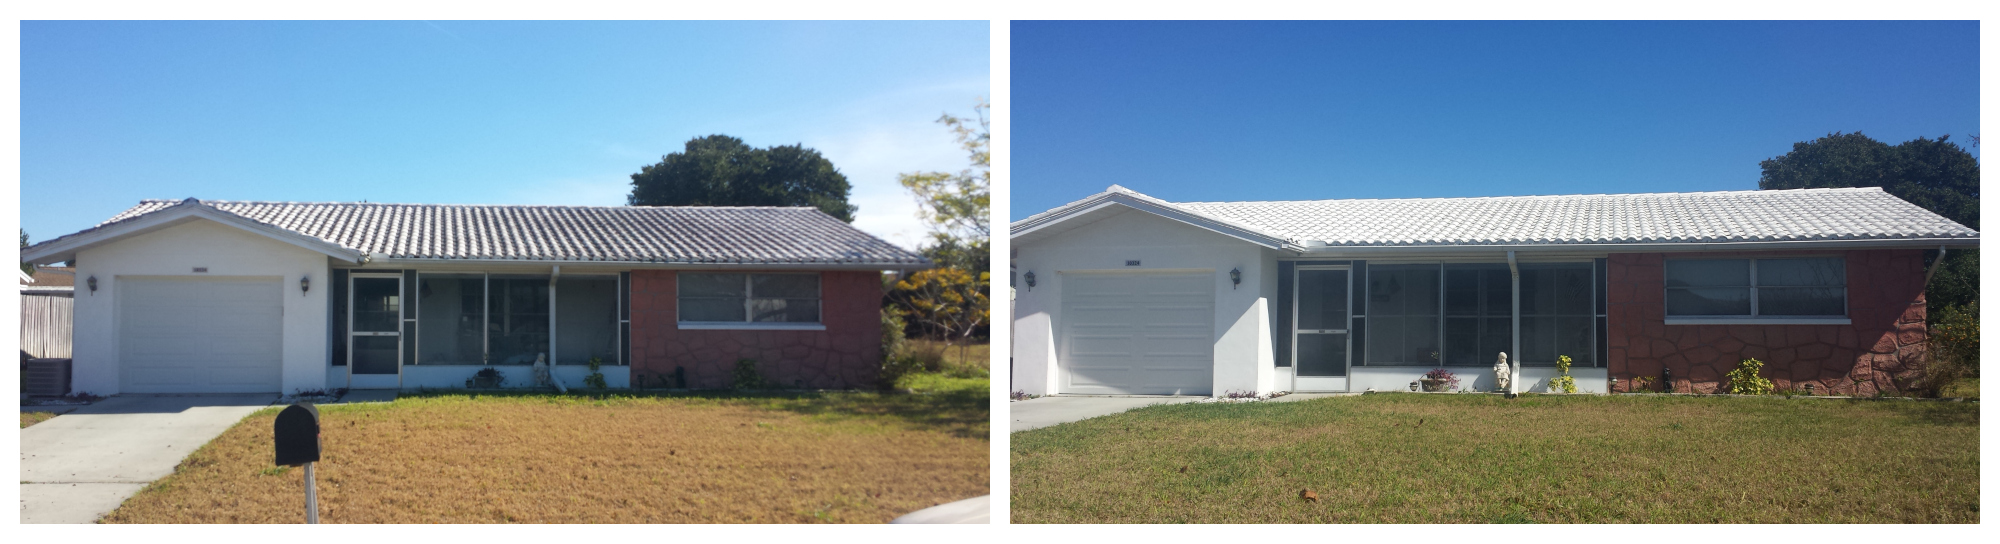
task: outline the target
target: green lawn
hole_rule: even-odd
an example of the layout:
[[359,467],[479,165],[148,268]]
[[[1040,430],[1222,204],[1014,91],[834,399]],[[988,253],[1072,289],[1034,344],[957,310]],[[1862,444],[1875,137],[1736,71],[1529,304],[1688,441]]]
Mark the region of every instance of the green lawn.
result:
[[1979,385],[1980,380],[1977,378],[1968,378],[1960,380],[1946,388],[1941,396],[1948,397],[1979,398]]
[[[1527,523],[1977,523],[1979,519],[1978,403],[1849,400],[1533,395],[1511,400],[1489,395],[1374,394],[1307,401],[1156,406],[1012,435],[1012,520],[1017,523]],[[1300,499],[1302,489],[1317,494],[1317,503]]]
[[54,418],[57,414],[53,412],[45,411],[22,411],[20,418],[20,428],[25,428],[38,423]]

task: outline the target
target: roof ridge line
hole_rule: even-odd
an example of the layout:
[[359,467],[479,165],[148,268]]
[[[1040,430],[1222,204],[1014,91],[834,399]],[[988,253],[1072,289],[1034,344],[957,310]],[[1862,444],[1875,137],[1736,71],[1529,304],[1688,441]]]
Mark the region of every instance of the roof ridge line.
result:
[[1887,192],[1879,187],[1838,187],[1834,188],[1811,188],[1768,190],[1758,189],[1715,191],[1635,193],[1587,193],[1544,195],[1504,195],[1457,197],[1350,198],[1285,200],[1206,201],[1172,202],[1180,205],[1290,203],[1381,201],[1420,201],[1530,199],[1550,199],[1588,197],[1692,196],[1703,195],[1760,194],[1811,192]]

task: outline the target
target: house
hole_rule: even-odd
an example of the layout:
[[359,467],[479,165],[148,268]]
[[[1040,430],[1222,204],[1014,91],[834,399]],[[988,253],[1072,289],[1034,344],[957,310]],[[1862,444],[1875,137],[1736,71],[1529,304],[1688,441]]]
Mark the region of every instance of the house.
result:
[[23,272],[19,289],[20,294],[24,296],[44,296],[67,297],[72,296],[74,281],[74,270],[70,267],[37,267],[33,276]]
[[1113,185],[1109,190],[1011,224],[1014,311],[1012,389],[1031,394],[1148,394],[1223,395],[1231,392],[1403,390],[1432,368],[1451,369],[1466,389],[1494,391],[1493,363],[1502,352],[1523,366],[1522,391],[1544,391],[1559,356],[1569,356],[1580,391],[1630,390],[1634,379],[1670,373],[1677,391],[1711,392],[1727,385],[1724,375],[1746,357],[1767,362],[1763,375],[1785,388],[1814,384],[1819,392],[1894,390],[1923,360],[1927,254],[1977,248],[1979,233],[1874,188],[1604,195],[1255,202],[1169,202]]
[[588,207],[200,201],[146,200],[97,226],[22,249],[25,262],[72,262],[76,276],[74,389],[94,393],[283,392],[323,389],[404,389],[463,387],[480,368],[496,367],[512,385],[532,384],[532,362],[552,360],[554,375],[575,387],[596,359],[610,387],[642,386],[728,387],[737,360],[752,359],[765,379],[785,387],[838,388],[871,386],[880,366],[881,271],[927,268],[928,261],[809,207]]

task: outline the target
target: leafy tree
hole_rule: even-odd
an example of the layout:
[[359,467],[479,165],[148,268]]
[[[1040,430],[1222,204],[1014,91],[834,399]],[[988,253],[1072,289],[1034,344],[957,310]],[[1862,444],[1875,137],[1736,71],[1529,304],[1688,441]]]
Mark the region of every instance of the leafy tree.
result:
[[847,202],[851,187],[846,177],[816,150],[797,145],[753,148],[738,138],[724,135],[711,135],[689,140],[682,151],[663,156],[659,163],[642,167],[641,171],[631,175],[632,191],[628,196],[628,204],[635,206],[811,206],[850,224],[857,207]]
[[[1892,147],[1857,132],[1835,133],[1816,140],[1796,143],[1790,153],[1763,161],[1759,187],[1766,190],[1783,189],[1850,187],[1880,187],[1889,193],[1975,230],[1979,229],[1979,161],[1944,135],[1934,140],[1920,137]],[[1978,258],[1976,250],[1949,251],[1925,293],[1928,303],[1937,308],[1963,306],[1978,299]],[[1926,258],[1934,261],[1936,252],[1932,249]]]
[[[24,229],[20,229],[20,248],[25,249],[30,247],[29,240],[29,236]],[[31,276],[35,273],[36,270],[33,264],[25,262],[20,262],[21,270]]]
[[970,271],[952,268],[934,268],[917,272],[896,283],[889,295],[899,314],[909,317],[915,324],[940,337],[949,345],[956,340],[972,337],[973,333],[986,325],[990,315],[988,296],[990,273],[986,271]]
[[944,114],[937,120],[951,129],[959,145],[969,153],[970,167],[955,173],[931,171],[899,174],[899,182],[911,191],[920,207],[919,216],[930,225],[937,243],[968,246],[976,243],[983,246],[990,236],[990,135],[988,118],[989,104],[982,99],[974,108],[975,118],[962,118]]

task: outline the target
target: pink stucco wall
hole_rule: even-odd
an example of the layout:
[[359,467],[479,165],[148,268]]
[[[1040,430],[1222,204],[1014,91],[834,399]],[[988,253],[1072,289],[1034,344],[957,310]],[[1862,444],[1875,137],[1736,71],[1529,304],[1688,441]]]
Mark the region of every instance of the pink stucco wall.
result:
[[648,387],[656,387],[679,366],[685,368],[689,388],[729,388],[734,364],[739,359],[755,359],[764,377],[782,388],[873,388],[881,363],[879,314],[883,289],[879,272],[822,271],[822,331],[772,330],[685,330],[678,328],[676,271],[664,270],[640,270],[631,273],[631,344],[634,380],[644,373]]
[[[1672,368],[1675,391],[1711,393],[1726,385],[1724,375],[1747,357],[1766,362],[1763,375],[1784,390],[1815,382],[1816,391],[1869,395],[1877,391],[1896,391],[1921,368],[1927,331],[1925,324],[1924,273],[1921,250],[1845,251],[1850,325],[1665,325],[1663,254],[1610,254],[1607,268],[1608,368],[1622,391],[1629,390],[1632,377],[1660,376],[1662,367]],[[1685,256],[1752,257],[1795,255],[1799,253],[1778,252],[1759,254],[1694,254]]]

